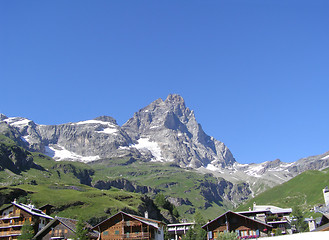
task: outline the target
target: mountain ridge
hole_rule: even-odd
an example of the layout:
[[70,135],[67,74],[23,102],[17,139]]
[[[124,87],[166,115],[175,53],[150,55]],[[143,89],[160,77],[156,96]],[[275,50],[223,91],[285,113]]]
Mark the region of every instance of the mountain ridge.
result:
[[55,125],[39,125],[25,118],[15,117],[9,118],[2,114],[0,116],[0,132],[15,139],[19,144],[29,150],[43,152],[57,160],[67,160],[89,162],[110,158],[131,157],[147,162],[169,162],[183,168],[193,168],[202,173],[211,173],[218,177],[222,177],[234,183],[245,182],[249,184],[253,196],[269,188],[286,181],[309,169],[322,169],[329,166],[329,152],[319,155],[301,159],[295,162],[287,163],[277,160],[254,164],[241,164],[236,161],[233,155],[225,144],[206,134],[195,118],[194,111],[189,109],[180,95],[170,94],[165,100],[157,99],[145,107],[136,112],[127,122],[120,127],[113,117],[103,116],[91,120]]

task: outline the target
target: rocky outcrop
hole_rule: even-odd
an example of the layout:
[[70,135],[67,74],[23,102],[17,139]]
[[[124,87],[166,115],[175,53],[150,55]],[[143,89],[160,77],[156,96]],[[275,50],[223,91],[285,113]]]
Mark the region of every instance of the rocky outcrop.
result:
[[122,189],[126,191],[139,193],[144,194],[150,193],[155,194],[159,192],[159,190],[157,189],[152,188],[148,186],[142,186],[132,182],[126,179],[122,178],[118,179],[105,181],[101,180],[96,181],[93,185],[93,187],[100,189],[108,190],[109,189],[112,187],[119,188],[117,189]]
[[18,174],[22,171],[32,168],[43,170],[43,168],[33,162],[33,158],[31,154],[26,150],[18,146],[9,144],[1,143],[0,141],[0,170],[4,170],[7,169],[14,173]]
[[[78,168],[72,164],[62,163],[58,163],[53,166],[53,169],[59,169],[63,170],[64,174],[68,173],[72,173],[75,177],[79,179],[81,184],[85,184],[86,185],[91,186],[92,178],[95,172],[93,169],[79,168]],[[59,171],[58,174],[60,174]]]
[[18,188],[14,188],[5,187],[1,188],[0,189],[0,207],[4,204],[8,204],[12,202],[16,199],[27,196],[29,192],[26,191]]
[[219,178],[217,182],[215,183],[206,179],[200,183],[200,185],[196,188],[200,189],[200,194],[204,197],[205,201],[205,208],[207,208],[214,203],[221,206],[225,200],[232,203],[236,205],[240,204],[243,200],[247,200],[250,195],[251,195],[251,191],[247,183],[237,184],[233,184],[225,179]]

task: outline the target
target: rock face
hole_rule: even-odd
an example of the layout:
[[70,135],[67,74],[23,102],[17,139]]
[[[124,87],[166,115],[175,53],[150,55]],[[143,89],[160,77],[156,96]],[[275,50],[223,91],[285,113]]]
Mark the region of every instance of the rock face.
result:
[[183,167],[187,167],[198,168],[202,166],[206,167],[210,163],[221,167],[232,166],[235,160],[228,148],[224,144],[205,134],[200,124],[197,123],[193,111],[186,107],[183,98],[178,95],[169,95],[165,101],[161,99],[156,100],[148,106],[135,113],[133,117],[124,124],[122,128],[131,138],[134,143],[134,146],[147,156],[147,152],[153,161],[174,162]]
[[32,168],[42,170],[42,167],[41,167],[33,162],[33,158],[29,152],[15,145],[11,146],[9,146],[0,142],[0,170],[8,169],[14,173],[18,174],[22,171]]
[[92,186],[99,189],[105,189],[107,190],[113,187],[120,189],[122,189],[126,191],[140,193],[144,194],[151,193],[155,194],[159,192],[159,190],[158,189],[154,189],[148,186],[141,186],[126,179],[120,178],[122,179],[110,180],[107,181],[99,180]]

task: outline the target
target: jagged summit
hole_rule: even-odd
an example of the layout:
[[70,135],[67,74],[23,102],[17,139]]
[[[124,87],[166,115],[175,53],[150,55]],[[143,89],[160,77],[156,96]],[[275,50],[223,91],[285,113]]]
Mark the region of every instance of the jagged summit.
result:
[[1,121],[8,118],[8,117],[1,113],[0,114],[0,121]]
[[147,154],[158,157],[151,159],[155,161],[164,161],[175,162],[181,166],[198,168],[199,167],[206,167],[210,162],[220,168],[225,166],[232,165],[235,161],[232,154],[224,144],[206,135],[196,120],[193,111],[186,107],[184,99],[180,95],[174,94],[169,94],[165,101],[159,99],[134,114],[134,116],[125,123],[122,128],[131,138],[137,148],[146,150],[147,146],[143,148],[143,144],[148,144],[153,146]]

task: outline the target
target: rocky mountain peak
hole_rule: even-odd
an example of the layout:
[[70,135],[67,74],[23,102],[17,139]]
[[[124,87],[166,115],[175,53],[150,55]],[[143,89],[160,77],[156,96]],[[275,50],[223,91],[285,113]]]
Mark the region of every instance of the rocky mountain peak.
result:
[[184,98],[177,94],[169,94],[166,99],[165,102],[168,105],[179,105],[184,106],[185,109],[185,103]]
[[7,119],[8,117],[1,113],[0,114],[0,121]]

